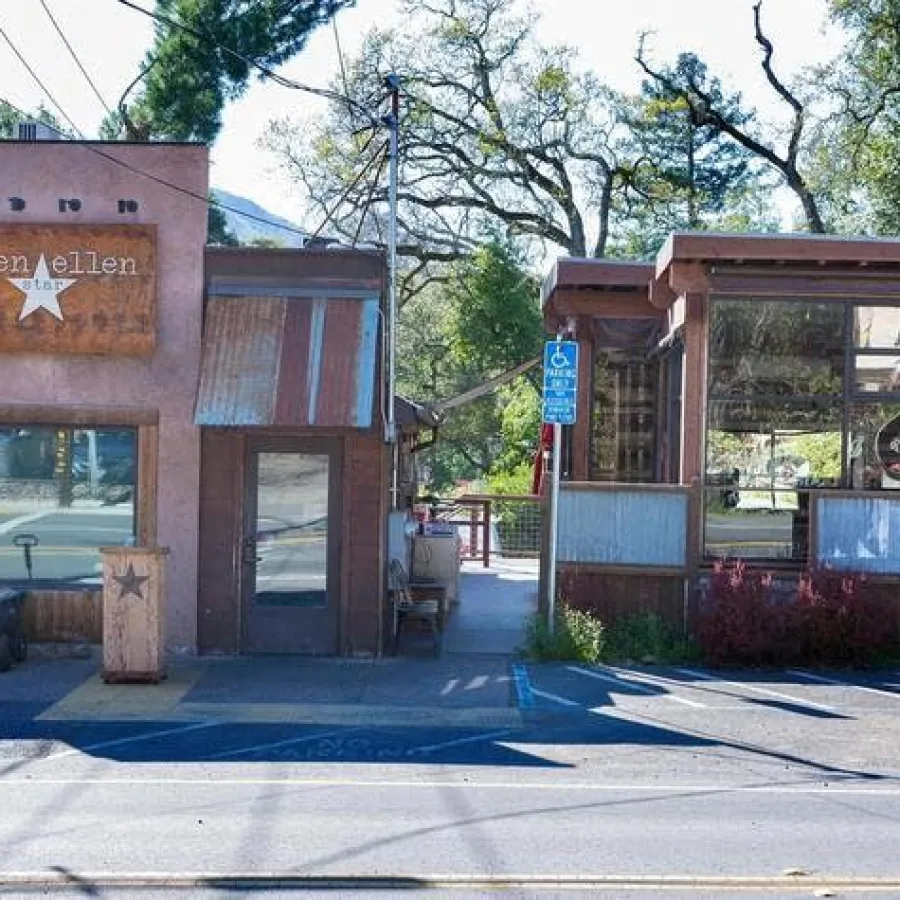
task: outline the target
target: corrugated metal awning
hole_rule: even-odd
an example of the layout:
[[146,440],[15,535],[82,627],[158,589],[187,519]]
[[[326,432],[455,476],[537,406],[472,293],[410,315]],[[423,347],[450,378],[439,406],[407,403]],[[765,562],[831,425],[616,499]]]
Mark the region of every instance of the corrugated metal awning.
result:
[[329,297],[301,298],[278,296],[211,296],[207,302],[199,386],[194,423],[207,426],[266,426],[371,427],[376,390],[379,302],[377,297],[355,298]]

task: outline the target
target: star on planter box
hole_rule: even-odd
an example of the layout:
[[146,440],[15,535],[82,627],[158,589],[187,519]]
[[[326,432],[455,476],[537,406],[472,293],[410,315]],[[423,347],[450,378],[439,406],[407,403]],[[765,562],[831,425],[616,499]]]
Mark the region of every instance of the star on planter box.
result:
[[77,281],[77,279],[51,277],[43,254],[41,254],[32,277],[28,278],[8,278],[9,281],[27,296],[19,315],[19,321],[42,308],[61,321],[65,321],[59,305],[58,294],[65,290]]
[[149,580],[150,575],[140,576],[136,574],[132,563],[130,562],[124,575],[112,575],[113,579],[119,584],[121,588],[119,598],[121,601],[127,594],[132,594],[141,600],[145,599],[141,592],[141,586],[144,582]]

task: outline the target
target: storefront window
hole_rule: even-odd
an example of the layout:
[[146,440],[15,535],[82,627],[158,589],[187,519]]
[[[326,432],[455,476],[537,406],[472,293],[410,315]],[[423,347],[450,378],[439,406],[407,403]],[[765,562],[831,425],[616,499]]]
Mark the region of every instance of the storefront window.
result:
[[646,483],[654,481],[656,469],[658,365],[656,361],[630,357],[622,353],[610,354],[600,352],[596,357],[594,367],[594,399],[592,412],[591,457],[591,480]]
[[135,532],[135,490],[137,466],[136,429],[76,428],[69,426],[2,426],[0,434],[0,579],[21,581],[31,579],[70,583],[100,583],[101,575],[100,546],[133,544]]
[[839,303],[819,303],[746,300],[713,301],[710,320],[710,359],[709,392],[716,396],[760,396],[791,397],[807,395],[841,395],[843,388],[845,342],[844,337],[844,305]]
[[713,301],[711,305],[704,522],[704,545],[706,556],[804,560],[808,553],[809,490],[841,487],[844,476],[843,410],[846,388],[846,304],[755,300]]

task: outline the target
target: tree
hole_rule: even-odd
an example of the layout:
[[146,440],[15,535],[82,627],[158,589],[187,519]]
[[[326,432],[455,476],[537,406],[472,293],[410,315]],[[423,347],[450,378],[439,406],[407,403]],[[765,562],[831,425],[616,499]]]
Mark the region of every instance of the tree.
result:
[[809,111],[805,102],[780,79],[773,67],[774,46],[762,29],[761,16],[762,1],[753,6],[755,39],[763,53],[761,66],[769,84],[780,99],[791,109],[791,119],[786,147],[781,150],[754,129],[755,116],[742,109],[739,98],[724,98],[718,90],[717,82],[709,80],[705,67],[694,65],[654,69],[648,61],[644,39],[640,43],[635,59],[646,74],[661,86],[669,96],[679,98],[687,105],[692,119],[697,125],[728,138],[777,172],[785,185],[796,195],[802,207],[808,229],[815,233],[823,233],[828,230],[818,201],[811,187],[808,174],[801,170],[807,148]]
[[[222,127],[221,116],[226,103],[244,94],[254,68],[262,72],[283,63],[302,50],[311,32],[331,19],[338,10],[354,5],[355,0],[157,0],[155,12],[156,24],[154,44],[145,57],[140,73],[119,102],[118,113],[106,121],[104,133],[136,140],[159,138],[212,142]],[[133,101],[127,102],[131,90],[139,86],[139,93]]]
[[[15,138],[17,134],[17,127],[23,118],[22,113],[16,108],[0,98],[0,138]],[[41,123],[49,126],[61,135],[69,134],[60,124],[57,118],[41,104],[35,112],[26,115],[29,121]]]
[[384,99],[383,80],[390,71],[400,76],[402,87],[399,185],[401,252],[422,265],[462,257],[499,228],[506,235],[551,244],[574,256],[605,255],[615,197],[623,170],[618,155],[622,131],[622,99],[589,74],[577,72],[572,51],[537,46],[532,31],[534,16],[527,11],[517,16],[518,0],[406,0],[407,22],[402,32],[373,31],[366,37],[360,54],[346,66],[346,80],[334,85],[352,96],[353,106],[332,102],[327,116],[313,125],[283,120],[273,124],[266,145],[280,157],[287,172],[305,185],[318,211],[333,213],[332,228],[351,239],[361,232],[370,239],[383,240],[385,224],[375,215],[386,199],[383,174],[384,142],[364,133],[370,123],[359,117],[358,109],[369,109],[375,117]]
[[[419,401],[434,402],[456,396],[539,354],[542,342],[538,284],[522,270],[522,258],[512,245],[496,240],[479,249],[472,257],[452,265],[447,284],[432,285],[410,299],[401,311],[398,332],[398,392]],[[462,478],[475,479],[495,470],[514,467],[529,457],[540,435],[537,427],[527,435],[537,405],[535,386],[524,376],[500,390],[448,411],[438,443],[424,454],[432,489],[441,489]]]
[[[776,230],[777,224],[771,216],[771,189],[761,178],[759,165],[750,152],[701,119],[696,111],[680,93],[653,79],[646,79],[627,117],[631,154],[635,161],[626,179],[623,207],[619,212],[617,243],[627,256],[648,257],[654,255],[668,233],[674,230]],[[740,96],[725,97],[718,79],[708,77],[705,65],[694,54],[681,54],[672,73],[674,81],[703,83],[716,104],[736,123],[745,124],[750,116],[740,108]]]
[[239,242],[229,229],[227,219],[224,213],[214,202],[214,198],[210,197],[208,208],[207,244],[215,245],[236,246]]
[[816,158],[819,188],[829,206],[834,219],[845,231],[893,234],[900,232],[900,50],[897,40],[900,6],[899,0],[868,0],[861,2],[830,0],[829,6],[832,19],[846,35],[846,49],[835,62],[819,68],[816,75],[834,102],[829,119],[823,128]]

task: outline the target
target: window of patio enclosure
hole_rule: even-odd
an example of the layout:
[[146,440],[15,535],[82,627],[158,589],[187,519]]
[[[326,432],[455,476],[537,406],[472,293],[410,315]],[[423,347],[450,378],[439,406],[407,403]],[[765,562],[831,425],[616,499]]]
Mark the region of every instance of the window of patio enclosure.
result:
[[658,360],[635,353],[616,351],[598,351],[594,360],[590,447],[590,479],[596,481],[615,481],[633,483],[648,483],[656,480],[657,462],[657,410],[659,367]]
[[0,425],[0,581],[76,584],[100,584],[101,578],[100,546],[134,544],[137,460],[137,428],[12,425]]
[[704,547],[705,555],[767,559],[804,560],[808,555],[809,488],[839,488],[845,484],[845,455],[849,383],[853,372],[848,303],[743,299],[711,301],[704,507]]

